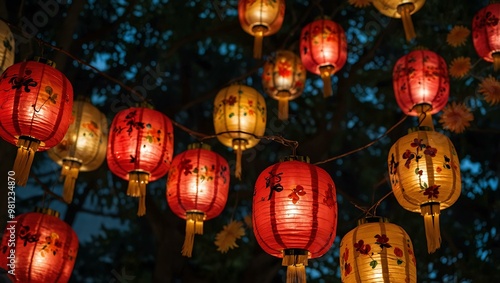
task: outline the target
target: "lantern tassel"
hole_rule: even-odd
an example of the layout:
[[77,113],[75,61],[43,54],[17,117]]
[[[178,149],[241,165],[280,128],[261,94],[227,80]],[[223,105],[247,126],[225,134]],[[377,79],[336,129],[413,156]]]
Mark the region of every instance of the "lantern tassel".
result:
[[288,120],[289,106],[289,104],[288,100],[283,99],[279,99],[278,102],[278,118],[283,121]]
[[21,136],[18,140],[17,145],[18,149],[15,161],[13,166],[13,170],[16,175],[16,183],[20,186],[25,186],[27,182],[35,154],[40,144],[40,141],[29,137]]
[[205,217],[205,213],[195,212],[186,212],[186,231],[184,243],[182,249],[182,255],[187,257],[191,257],[194,244],[194,238],[195,234],[203,235],[203,221]]
[[410,41],[416,37],[416,35],[411,17],[411,13],[414,9],[414,5],[411,3],[407,3],[399,5],[397,10],[398,12],[401,16],[407,42],[408,41]]
[[287,270],[286,283],[305,283],[306,281],[306,275],[305,266],[303,265],[291,265],[287,267]]
[[326,66],[319,67],[320,71],[320,75],[322,79],[323,83],[323,93],[325,98],[329,97],[333,95],[331,80],[331,76],[334,74],[334,67],[330,65]]
[[81,165],[81,163],[77,161],[71,160],[63,160],[63,164],[61,174],[61,179],[64,179],[63,192],[63,198],[66,203],[71,203],[73,198],[74,193],[74,189]]
[[493,60],[494,71],[496,71],[500,70],[500,52],[495,52],[492,54]]
[[306,283],[306,272],[305,268],[308,264],[308,251],[299,249],[285,249],[283,252],[283,256],[282,265],[287,266],[287,270],[286,283]]
[[261,59],[262,55],[262,45],[264,33],[267,29],[265,26],[257,25],[252,28],[252,30],[254,34],[254,50],[253,57],[256,59]]
[[146,211],[146,206],[145,202],[146,194],[146,186],[149,181],[149,173],[140,171],[134,171],[129,173],[128,178],[129,176],[129,182],[127,191],[127,195],[134,197],[139,197],[139,205],[137,215],[141,216],[145,215]]
[[235,173],[235,177],[240,180],[241,180],[241,171],[242,171],[241,167],[242,151],[241,146],[238,146],[236,150],[236,162]]
[[424,218],[424,223],[427,242],[428,250],[429,253],[434,253],[439,247],[440,249],[441,240],[439,223],[440,205],[439,203],[429,203],[421,206],[421,213]]

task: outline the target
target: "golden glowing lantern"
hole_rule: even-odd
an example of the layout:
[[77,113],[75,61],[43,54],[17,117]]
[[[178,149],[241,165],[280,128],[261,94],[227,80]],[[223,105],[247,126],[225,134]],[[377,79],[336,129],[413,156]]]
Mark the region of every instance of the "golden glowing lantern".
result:
[[279,119],[284,120],[288,120],[288,101],[294,99],[302,94],[304,88],[306,77],[306,71],[299,57],[293,52],[285,50],[281,50],[276,52],[275,56],[266,62],[263,69],[262,80],[264,91],[279,102],[278,115]]
[[68,203],[72,201],[75,182],[78,176],[79,171],[85,172],[94,170],[101,166],[106,156],[107,141],[108,133],[108,124],[105,115],[90,103],[83,101],[75,101],[73,105],[72,118],[72,123],[62,141],[56,146],[47,151],[50,158],[62,166],[61,177],[64,181],[63,199]]
[[226,146],[233,148],[236,153],[236,161],[235,176],[241,179],[241,161],[242,151],[253,147],[258,144],[260,139],[258,137],[263,135],[265,131],[267,114],[265,101],[262,95],[258,91],[251,87],[243,85],[232,85],[219,91],[214,101],[214,109],[213,116],[215,132],[219,141]]
[[254,58],[260,59],[262,55],[262,41],[264,36],[268,36],[276,33],[281,27],[283,21],[285,10],[285,0],[275,0],[271,1],[267,0],[239,0],[238,7],[238,14],[240,23],[244,31],[254,36]]
[[0,74],[4,72],[6,68],[7,68],[14,64],[15,50],[15,44],[14,37],[9,27],[5,22],[0,20]]
[[450,140],[444,135],[434,131],[431,123],[425,123],[425,126],[410,130],[409,134],[400,138],[391,148],[388,158],[388,166],[393,192],[399,204],[409,211],[420,213],[424,218],[425,229],[429,254],[433,252],[440,247],[441,240],[439,226],[439,217],[440,211],[447,208],[457,201],[461,192],[460,164],[454,147]]
[[410,283],[417,283],[416,261],[411,240],[407,233],[400,226],[387,222],[386,218],[376,217],[369,217],[360,220],[357,227],[346,234],[343,238],[340,244],[340,259],[341,279],[343,283],[399,283],[403,282]]
[[379,12],[386,16],[394,18],[401,18],[402,20],[405,33],[407,41],[409,41],[416,37],[416,35],[411,17],[411,15],[421,9],[425,2],[425,0],[373,0],[372,3]]

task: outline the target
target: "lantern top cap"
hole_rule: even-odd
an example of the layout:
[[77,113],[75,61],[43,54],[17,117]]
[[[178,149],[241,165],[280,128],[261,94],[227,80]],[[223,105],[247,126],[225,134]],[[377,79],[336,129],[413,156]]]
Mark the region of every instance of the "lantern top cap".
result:
[[211,150],[211,146],[208,144],[203,143],[199,142],[195,143],[192,143],[187,146],[188,150],[195,149],[200,149]]
[[310,163],[310,160],[308,156],[303,156],[291,155],[289,156],[284,157],[280,160],[281,162],[288,161],[299,161],[307,163]]
[[48,208],[36,207],[34,211],[38,213],[40,213],[52,216],[59,218],[60,214],[58,211]]
[[408,134],[419,131],[432,131],[434,130],[430,127],[426,126],[420,126],[418,127],[413,127],[408,129]]
[[314,18],[314,21],[323,20],[331,20],[331,17],[330,17],[326,15],[319,15],[321,16],[316,16],[318,17]]
[[34,61],[44,64],[45,64],[54,68],[56,68],[56,63],[54,61],[47,59],[43,57],[36,56],[34,59]]
[[363,224],[372,223],[388,223],[390,222],[388,218],[384,217],[376,216],[370,216],[368,217],[362,218],[358,220],[358,226]]

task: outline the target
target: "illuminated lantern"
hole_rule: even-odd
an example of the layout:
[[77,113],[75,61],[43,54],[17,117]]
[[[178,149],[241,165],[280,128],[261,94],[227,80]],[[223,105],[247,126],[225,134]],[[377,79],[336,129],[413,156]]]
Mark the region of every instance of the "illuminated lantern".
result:
[[320,19],[306,25],[301,31],[300,51],[301,59],[306,69],[312,73],[320,75],[324,84],[324,96],[328,97],[332,95],[331,77],[345,65],[347,57],[347,40],[343,29],[339,24],[327,19]]
[[447,103],[449,95],[449,79],[447,65],[443,58],[434,52],[427,50],[415,50],[400,58],[396,63],[393,70],[393,87],[397,103],[403,112],[408,115],[415,116],[419,116],[423,111],[427,114],[435,114],[445,107]]
[[7,68],[14,64],[15,52],[15,44],[14,37],[9,27],[5,22],[0,20],[0,74],[4,72],[6,68]]
[[474,17],[472,24],[472,31],[473,43],[477,53],[481,57],[486,61],[494,63],[494,69],[496,70],[500,69],[500,27],[499,23],[500,15],[500,3],[492,3],[479,11]]
[[265,131],[267,114],[265,101],[261,94],[256,90],[248,86],[240,85],[232,85],[221,90],[217,95],[214,102],[214,110],[213,115],[215,132],[219,141],[226,146],[231,147],[236,151],[236,164],[235,175],[239,180],[241,177],[241,159],[242,151],[257,145],[260,139],[258,137],[263,135]]
[[238,14],[240,23],[244,31],[254,36],[254,58],[260,59],[262,55],[262,41],[264,36],[268,36],[276,33],[281,27],[283,21],[285,10],[285,0],[276,0],[272,1],[266,0],[239,0],[238,5]]
[[413,247],[411,240],[407,233],[400,226],[387,222],[386,218],[376,217],[368,217],[359,221],[359,225],[344,236],[340,244],[340,257],[341,279],[343,283],[397,283],[402,282],[413,283],[417,283],[416,262]]
[[450,140],[444,135],[436,132],[429,126],[412,129],[409,134],[400,138],[391,148],[388,158],[388,166],[393,192],[400,205],[407,210],[420,213],[424,218],[425,229],[429,253],[433,252],[440,247],[441,240],[439,226],[439,217],[440,211],[449,207],[459,198],[461,190],[460,164],[454,147]]
[[279,102],[278,116],[280,120],[288,120],[288,101],[294,99],[302,94],[304,88],[306,77],[306,73],[303,65],[299,57],[290,51],[282,50],[276,52],[276,55],[265,63],[262,78],[262,82],[264,89],[264,91]]
[[107,162],[110,170],[116,175],[125,180],[129,181],[127,195],[139,198],[138,216],[144,215],[146,211],[145,199],[146,195],[146,185],[150,182],[154,181],[162,177],[168,172],[172,160],[173,148],[173,128],[172,123],[169,118],[162,113],[148,108],[130,108],[118,112],[114,118],[111,124],[107,150]]
[[26,283],[45,283],[49,282],[60,283],[64,283],[68,282],[72,272],[77,254],[79,245],[77,235],[70,226],[63,221],[59,219],[59,213],[49,209],[38,209],[37,212],[25,213],[17,216],[8,223],[4,233],[0,251],[0,267],[10,272],[9,277],[13,282]]
[[68,203],[71,203],[75,184],[79,171],[85,172],[94,170],[100,167],[106,156],[106,152],[108,131],[108,124],[105,115],[90,103],[83,101],[75,101],[73,105],[72,119],[72,123],[62,141],[56,146],[47,151],[50,158],[62,166],[61,177],[64,181],[63,199]]
[[416,35],[411,17],[411,15],[421,9],[424,4],[425,4],[425,0],[373,0],[372,3],[379,12],[386,16],[394,18],[401,18],[402,20],[406,38],[407,41],[410,41],[417,36]]
[[203,234],[203,221],[211,219],[219,215],[224,209],[227,200],[230,178],[228,162],[220,155],[210,150],[210,146],[205,144],[192,144],[187,148],[189,149],[174,157],[167,181],[167,188],[166,195],[168,203],[172,211],[178,216],[186,220],[186,230],[185,241],[181,252],[185,256],[191,257],[195,234]]
[[252,208],[253,230],[258,243],[265,252],[276,257],[283,258],[282,264],[287,267],[287,282],[305,282],[305,267],[308,263],[308,259],[320,257],[328,251],[332,245],[336,235],[337,211],[336,192],[334,182],[326,171],[316,166],[300,160],[305,160],[298,157],[291,157],[287,160],[270,166],[261,173],[256,181]]
[[[40,62],[29,61],[15,64],[8,68],[0,77],[0,136],[5,140],[17,146],[18,150],[13,169],[16,174],[16,181],[18,185],[24,186],[27,181],[34,156],[36,151],[43,151],[55,146],[62,140],[70,124],[73,101],[73,92],[72,85],[66,77],[52,66],[52,62],[40,59]],[[43,61],[48,64],[41,63]]]

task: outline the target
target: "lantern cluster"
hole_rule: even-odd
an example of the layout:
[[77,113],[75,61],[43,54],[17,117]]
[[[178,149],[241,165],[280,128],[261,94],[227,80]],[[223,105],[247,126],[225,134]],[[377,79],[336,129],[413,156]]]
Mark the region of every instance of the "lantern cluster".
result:
[[425,0],[373,0],[372,2],[379,12],[386,16],[394,18],[402,18],[403,27],[405,32],[406,40],[410,41],[417,36],[416,35],[411,17],[411,15],[421,9],[424,4],[425,4]]
[[472,30],[473,44],[478,55],[488,62],[493,62],[495,71],[500,69],[500,27],[499,23],[500,15],[500,3],[491,3],[479,11],[474,17],[472,24]]

